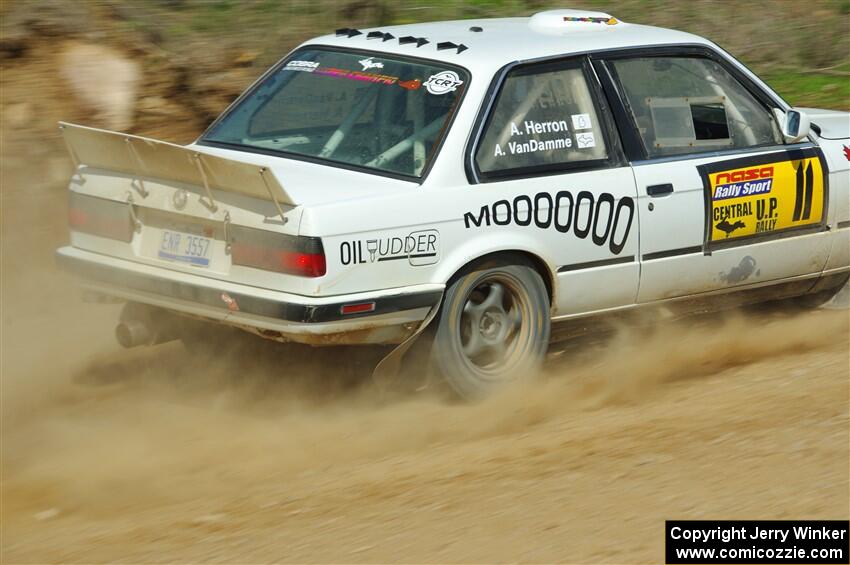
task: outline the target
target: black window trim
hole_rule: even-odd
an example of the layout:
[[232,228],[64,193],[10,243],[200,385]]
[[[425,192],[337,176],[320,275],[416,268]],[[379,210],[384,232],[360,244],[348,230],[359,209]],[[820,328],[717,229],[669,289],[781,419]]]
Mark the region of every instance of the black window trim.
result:
[[661,161],[700,158],[707,156],[721,156],[740,153],[744,151],[755,150],[761,151],[777,148],[787,149],[794,146],[783,143],[774,143],[751,147],[704,151],[653,157],[649,155],[630,110],[628,101],[624,94],[615,70],[610,62],[617,60],[652,57],[687,57],[708,59],[718,64],[743,86],[763,107],[775,124],[774,108],[784,109],[789,105],[778,96],[765,90],[748,76],[730,60],[730,56],[716,50],[706,44],[676,44],[671,45],[625,48],[597,51],[589,54],[594,67],[600,75],[603,88],[615,113],[623,141],[624,150],[630,163],[635,165]]
[[[464,101],[474,78],[470,70],[463,66],[437,59],[358,48],[350,48],[326,44],[316,43],[301,46],[289,53],[268,69],[217,116],[193,144],[272,156],[306,162],[411,182],[421,185],[425,182],[438,159],[445,141],[449,136],[456,117],[461,112]],[[452,70],[461,70],[465,73],[467,80],[453,111],[443,128],[444,132],[433,151],[433,155],[420,176],[409,175],[346,163],[337,162],[311,156],[276,150],[239,145],[205,139],[208,134],[227,116],[231,113],[270,76],[303,51],[316,49],[346,53],[352,53],[382,57],[400,56],[418,62],[443,66]]]
[[[627,164],[615,123],[611,114],[611,108],[595,70],[592,65],[588,53],[552,56],[536,59],[512,62],[501,68],[495,75],[485,95],[485,99],[473,125],[472,131],[466,145],[464,164],[467,180],[472,185],[540,177],[621,167]],[[518,69],[523,70],[528,69],[529,75],[547,68],[551,71],[573,68],[580,68],[585,78],[598,119],[608,155],[605,159],[531,166],[484,174],[478,167],[476,155],[484,133],[489,125],[498,97],[509,74]]]
[[802,149],[817,147],[816,143],[806,140],[793,144],[778,144],[755,146],[745,148],[729,149],[664,156],[635,160],[630,163],[632,167],[637,167],[662,163],[671,163],[689,160],[713,158],[720,159],[728,159],[734,156],[745,156],[753,154],[758,154],[772,151]]

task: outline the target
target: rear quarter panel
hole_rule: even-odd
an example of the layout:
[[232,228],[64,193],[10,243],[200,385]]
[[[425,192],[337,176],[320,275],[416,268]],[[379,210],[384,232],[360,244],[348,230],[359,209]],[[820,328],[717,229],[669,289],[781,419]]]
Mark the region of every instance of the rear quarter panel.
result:
[[[302,217],[300,234],[321,236],[327,258],[328,274],[319,281],[321,294],[338,294],[429,283],[445,284],[462,267],[479,257],[499,251],[522,251],[539,258],[546,266],[547,276],[553,287],[553,313],[596,310],[610,306],[634,303],[638,273],[621,273],[602,288],[589,292],[586,287],[559,297],[560,277],[557,272],[559,266],[600,260],[612,256],[608,245],[595,244],[592,237],[578,238],[571,230],[563,233],[553,228],[539,228],[532,222],[524,227],[511,222],[499,226],[493,221],[476,226],[463,220],[468,212],[478,217],[481,209],[502,200],[512,203],[517,196],[565,190],[577,194],[581,191],[607,192],[621,186],[618,197],[633,196],[633,178],[628,167],[479,185],[422,186],[403,193],[307,208]],[[634,256],[637,252],[638,227],[636,217],[630,228],[618,231],[616,236],[625,242],[621,255]],[[592,204],[585,202],[580,207],[582,218],[590,217]],[[634,261],[628,268],[638,269]],[[573,212],[566,204],[561,209]]]

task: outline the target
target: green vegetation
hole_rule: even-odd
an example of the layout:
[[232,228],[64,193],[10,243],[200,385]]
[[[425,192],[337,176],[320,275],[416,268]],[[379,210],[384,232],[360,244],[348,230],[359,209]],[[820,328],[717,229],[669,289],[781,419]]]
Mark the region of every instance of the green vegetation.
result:
[[764,74],[762,78],[790,104],[795,106],[839,109],[850,110],[850,75],[839,75],[795,72],[790,70],[775,70]]
[[261,67],[269,65],[298,43],[312,36],[345,26],[367,27],[435,20],[526,15],[549,8],[568,6],[609,12],[624,21],[680,29],[707,37],[737,56],[774,87],[791,103],[850,110],[850,0],[811,0],[805,3],[771,0],[752,0],[745,3],[719,0],[572,0],[568,1],[530,0],[431,0],[426,3],[404,3],[391,0],[312,0],[239,2],[235,0],[152,0],[125,6],[124,13],[138,27],[160,30],[155,33],[165,51],[180,52],[201,45],[218,49],[228,47],[251,50],[261,53],[254,64]]
[[[522,16],[551,8],[567,7],[605,11],[625,22],[673,28],[707,37],[734,55],[778,90],[790,103],[850,110],[850,0],[749,0],[745,2],[729,0],[434,0],[423,2],[400,2],[393,0],[157,0],[91,0],[79,3],[57,3],[66,10],[89,12],[82,20],[92,28],[79,31],[124,47],[129,39],[128,31],[156,48],[141,51],[156,53],[166,61],[189,61],[185,66],[217,74],[238,58],[254,77],[302,41],[341,27],[372,27],[438,20]],[[19,11],[25,18],[57,10],[52,0],[21,0],[0,3],[0,16]],[[3,30],[22,18],[3,17]]]

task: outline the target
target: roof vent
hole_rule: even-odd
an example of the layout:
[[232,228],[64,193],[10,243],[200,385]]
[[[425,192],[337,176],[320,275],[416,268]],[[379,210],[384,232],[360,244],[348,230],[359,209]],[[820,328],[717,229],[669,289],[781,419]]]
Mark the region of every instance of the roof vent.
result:
[[456,44],[452,42],[447,41],[445,42],[439,42],[437,45],[437,50],[455,49],[458,54],[468,49],[468,47],[462,44]]
[[475,33],[483,32],[483,28],[480,26],[471,26],[469,29],[470,32],[477,32]]
[[340,28],[335,31],[336,36],[345,36],[350,38],[358,35],[362,35],[362,32],[356,29],[350,28]]
[[536,31],[543,33],[559,34],[565,32],[608,29],[620,23],[617,19],[607,13],[581,10],[560,9],[541,12],[533,15],[529,20],[529,26]]
[[384,42],[396,38],[391,33],[387,32],[376,31],[372,31],[367,34],[367,39],[376,39],[380,38]]
[[417,38],[412,36],[407,36],[399,38],[399,43],[402,45],[416,43],[416,47],[420,47],[430,42],[426,38],[422,37]]

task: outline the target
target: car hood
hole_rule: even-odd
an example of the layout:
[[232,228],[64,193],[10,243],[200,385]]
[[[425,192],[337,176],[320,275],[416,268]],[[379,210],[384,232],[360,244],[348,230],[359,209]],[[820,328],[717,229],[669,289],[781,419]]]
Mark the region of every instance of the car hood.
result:
[[337,166],[308,162],[295,159],[197,144],[192,144],[192,148],[201,152],[266,167],[273,172],[278,181],[292,199],[294,204],[309,206],[379,195],[404,190],[413,190],[419,186],[416,182],[396,179],[384,176],[345,169]]
[[809,118],[812,124],[820,129],[819,137],[832,140],[840,140],[850,138],[850,113],[831,110],[811,108],[800,108]]

